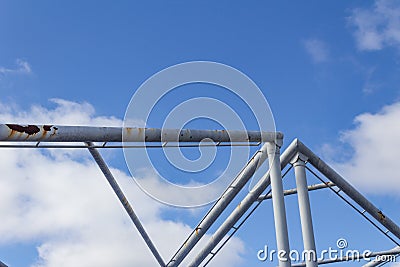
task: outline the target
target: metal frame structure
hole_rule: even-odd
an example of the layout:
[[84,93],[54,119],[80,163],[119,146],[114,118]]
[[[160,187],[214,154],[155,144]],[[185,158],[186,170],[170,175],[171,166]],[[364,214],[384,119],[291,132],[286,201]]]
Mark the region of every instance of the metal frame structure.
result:
[[[300,141],[296,138],[281,155],[280,151],[283,141],[283,133],[274,132],[207,130],[193,130],[107,127],[36,125],[0,124],[0,147],[25,148],[83,148],[88,149],[149,249],[160,266],[166,267],[181,266],[189,253],[195,252],[195,246],[215,223],[222,213],[232,202],[262,164],[268,159],[269,169],[213,234],[211,239],[194,256],[188,266],[193,267],[202,265],[206,266],[222,248],[230,238],[250,216],[260,203],[268,199],[272,199],[277,248],[288,256],[290,251],[285,206],[285,196],[297,193],[304,249],[316,253],[315,243],[309,197],[309,191],[327,188],[331,190],[376,227],[386,236],[395,243],[396,247],[390,250],[371,253],[371,257],[381,255],[400,255],[400,227],[360,193],[341,176]],[[172,147],[193,146],[198,148],[199,142],[206,139],[216,142],[208,145],[226,146],[243,145],[261,146],[196,226],[186,240],[168,262],[164,261],[122,190],[98,150],[99,148]],[[279,260],[279,266],[316,266],[328,263],[352,260],[350,257],[319,261],[309,258],[303,263],[292,265],[288,257],[282,256]],[[288,190],[283,189],[282,179],[290,169],[282,174],[287,165],[295,170],[296,188]],[[306,173],[306,169],[323,182],[308,187]],[[385,262],[375,260],[363,266],[377,266]],[[311,165],[329,181],[324,179],[306,165]],[[227,236],[231,229],[235,230],[231,235]],[[269,188],[269,192],[262,194]],[[0,266],[7,266],[1,262]]]

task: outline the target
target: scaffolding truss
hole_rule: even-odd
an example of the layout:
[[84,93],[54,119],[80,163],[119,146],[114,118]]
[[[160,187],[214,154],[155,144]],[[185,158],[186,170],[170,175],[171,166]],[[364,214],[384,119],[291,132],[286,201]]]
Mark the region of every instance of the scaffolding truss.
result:
[[[188,266],[207,266],[210,262],[260,205],[264,201],[272,199],[277,249],[289,255],[290,251],[285,206],[285,196],[297,194],[299,207],[304,250],[316,252],[314,234],[309,197],[309,191],[328,188],[380,231],[397,246],[393,249],[372,253],[369,257],[384,255],[400,255],[400,227],[358,191],[340,175],[296,138],[281,155],[280,151],[283,141],[283,134],[279,132],[204,130],[106,127],[37,125],[0,124],[0,148],[83,148],[88,150],[99,167],[149,249],[160,266],[167,267],[180,266],[190,253],[197,253],[192,259]],[[253,156],[203,217],[169,261],[163,259],[101,155],[98,149],[111,148],[133,148],[144,147],[149,148],[172,147],[194,147],[209,146],[261,146]],[[269,169],[241,201],[239,205],[231,213],[219,226],[207,243],[199,250],[195,249],[197,244],[212,226],[216,224],[219,217],[233,201],[263,163],[268,160]],[[305,262],[291,265],[290,259],[279,260],[279,266],[316,266],[329,263],[354,260],[350,257],[343,257],[335,260],[326,259],[320,260],[308,258]],[[295,170],[296,188],[284,190],[282,180],[291,169]],[[313,186],[307,183],[306,169],[322,182]],[[363,266],[378,266],[386,262],[376,259]],[[198,144],[204,140],[209,140],[209,143]],[[0,261],[0,267],[7,266]]]

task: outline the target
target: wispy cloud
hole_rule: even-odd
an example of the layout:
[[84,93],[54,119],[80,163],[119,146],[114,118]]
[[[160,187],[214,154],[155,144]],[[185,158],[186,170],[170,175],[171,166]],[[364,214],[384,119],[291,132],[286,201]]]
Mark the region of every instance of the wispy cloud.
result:
[[356,28],[354,34],[359,50],[380,50],[387,46],[392,46],[400,49],[400,2],[396,0],[376,0],[373,6],[369,8],[359,8],[352,10],[352,14],[349,18],[349,22]]
[[322,41],[318,39],[314,38],[311,39],[303,40],[303,44],[306,51],[311,57],[314,63],[319,63],[326,62],[329,58],[329,50],[327,45]]
[[369,67],[365,72],[365,76],[366,76],[362,90],[364,94],[369,95],[375,93],[381,86],[381,84],[375,81],[374,81],[373,77],[376,70],[377,69],[373,67]]
[[341,59],[347,64],[350,64],[356,75],[360,75],[363,80],[363,83],[361,89],[364,95],[372,95],[383,89],[387,83],[383,80],[380,80],[377,74],[380,70],[380,65],[367,63],[360,61],[357,57],[353,56],[347,56]]
[[32,73],[32,70],[30,64],[26,61],[21,59],[17,59],[16,62],[16,66],[13,68],[8,68],[1,66],[0,67],[0,73],[1,75],[14,74],[28,74]]
[[[38,261],[30,263],[31,267],[96,266],[155,266],[156,262],[113,194],[98,168],[88,155],[87,151],[76,158],[74,153],[63,157],[64,150],[47,151],[39,150],[18,150],[0,149],[0,168],[3,172],[0,176],[0,234],[1,238],[0,243],[3,247],[16,242],[29,245],[33,243],[37,246]],[[130,176],[120,169],[112,168],[111,170],[134,207],[160,252],[167,261],[186,238],[192,227],[175,219],[170,220],[161,215],[164,210],[173,211],[150,198],[142,192]],[[0,103],[0,122],[63,123],[94,125],[121,125],[122,121],[114,117],[96,116],[94,107],[86,102],[80,103],[54,98],[55,107],[47,108],[37,105],[23,109],[15,105]],[[244,243],[235,237],[214,261],[212,266],[238,266],[241,262],[241,255],[244,251]],[[211,236],[206,235],[201,247]]]

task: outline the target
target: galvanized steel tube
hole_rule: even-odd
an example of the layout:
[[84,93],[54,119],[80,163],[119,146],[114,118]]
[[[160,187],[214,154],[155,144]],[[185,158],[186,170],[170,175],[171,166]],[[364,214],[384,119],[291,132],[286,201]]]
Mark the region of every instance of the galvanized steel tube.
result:
[[373,260],[368,263],[363,265],[362,267],[375,267],[382,264],[382,263],[387,262],[388,262],[386,258],[385,260],[384,257],[378,257],[381,256],[395,256],[399,254],[400,254],[400,247],[398,246],[394,248],[388,251],[387,252],[391,253],[389,254],[384,252],[383,254],[377,255],[376,255],[377,257]]
[[132,142],[199,142],[207,138],[211,139],[215,142],[265,142],[283,138],[282,133],[276,132],[242,131],[210,130],[180,129],[135,128],[79,126],[38,125],[0,124],[0,141],[37,142]]
[[316,155],[307,147],[303,143],[296,139],[298,151],[308,157],[308,161],[320,172],[330,180],[340,189],[354,201],[359,205],[391,232],[395,236],[400,239],[400,229],[398,225],[394,223],[391,219],[380,210],[376,207],[341,176],[334,170]]
[[270,174],[271,188],[273,209],[275,228],[276,239],[277,245],[279,265],[281,267],[290,267],[291,263],[289,255],[290,251],[287,224],[285,204],[284,199],[282,177],[279,159],[280,151],[278,147],[273,143],[267,143],[268,156],[269,160],[270,168]]
[[[331,182],[327,182],[329,183],[323,183],[311,185],[307,187],[308,191],[312,191],[326,188],[331,187],[335,187],[335,185]],[[273,198],[272,197],[272,194],[271,193],[264,195],[260,195],[256,201],[262,201]],[[297,188],[291,188],[293,189],[284,190],[284,195],[286,196],[290,195],[297,194]]]
[[295,177],[296,181],[299,210],[301,223],[304,251],[307,256],[305,260],[307,267],[314,267],[318,266],[317,262],[317,258],[314,234],[313,227],[310,205],[307,183],[305,167],[305,163],[299,154],[296,158],[293,164],[295,173]]
[[[199,265],[207,256],[218,244],[235,224],[251,206],[268,186],[270,185],[270,175],[269,170],[259,181],[240,203],[232,213],[228,217],[216,231],[206,245],[200,252],[196,257],[190,264],[189,266],[194,267]],[[284,169],[293,157],[296,152],[296,145],[293,141],[280,157],[281,169]]]
[[114,192],[123,206],[142,237],[156,259],[160,266],[164,267],[165,264],[161,256],[153,243],[147,233],[124,194],[112,174],[107,165],[104,161],[97,149],[90,147],[94,144],[87,142],[88,148],[91,154],[101,170],[112,188]]
[[189,237],[181,247],[176,253],[167,265],[168,266],[178,266],[192,249],[229,204],[232,200],[249,180],[255,172],[267,158],[266,144],[264,144],[259,151],[257,151],[247,164],[229,186],[218,200],[213,206],[191,234]]

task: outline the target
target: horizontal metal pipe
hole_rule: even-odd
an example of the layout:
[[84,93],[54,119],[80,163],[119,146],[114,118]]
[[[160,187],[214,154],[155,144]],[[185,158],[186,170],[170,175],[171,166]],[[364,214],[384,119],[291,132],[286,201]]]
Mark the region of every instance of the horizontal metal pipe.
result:
[[308,162],[312,164],[315,168],[331,181],[348,196],[360,206],[385,227],[395,236],[400,239],[400,229],[398,225],[394,223],[391,219],[375,206],[334,170],[322,160],[307,147],[303,143],[296,139],[297,147],[299,152],[304,154],[308,158]]
[[[259,146],[260,143],[219,143],[215,144],[207,143],[208,144],[200,143],[190,143],[188,142],[184,144],[173,143],[167,144],[156,144],[136,145],[124,144],[116,145],[116,143],[112,143],[112,145],[107,144],[99,145],[94,145],[90,147],[103,149],[106,148],[114,149],[119,148],[180,148],[217,147],[248,147]],[[16,142],[11,144],[0,144],[0,148],[48,148],[69,149],[73,149],[82,148],[87,149],[88,147],[84,145],[78,145],[67,143],[62,142],[62,144],[58,143],[54,143],[50,144],[43,142],[30,144],[28,143],[22,143]]]
[[267,157],[267,144],[264,144],[259,151],[257,151],[247,164],[236,177],[233,181],[224,192],[218,200],[212,207],[200,222],[195,229],[190,235],[185,242],[178,250],[172,258],[167,265],[168,267],[173,266],[178,266],[207,231],[233,199],[244,186],[253,175],[258,168],[263,164]]
[[[216,231],[206,245],[189,265],[191,267],[198,266],[207,256],[218,244],[229,231],[238,221],[257,199],[261,194],[270,184],[270,175],[268,170],[259,181],[249,193],[245,197],[236,208],[228,217]],[[284,169],[296,153],[296,143],[292,142],[286,150],[280,155],[281,169]]]
[[[308,191],[312,191],[326,188],[330,187],[334,187],[334,183],[330,182],[326,183],[324,183],[316,184],[308,186]],[[257,201],[261,201],[272,198],[272,194],[270,192],[269,194],[261,195],[258,197]],[[284,194],[285,196],[292,195],[297,193],[297,188],[293,188],[293,189],[284,190]]]
[[[378,256],[387,255],[387,256],[392,255],[396,255],[400,253],[400,249],[399,248],[395,248],[395,249],[385,251],[375,252],[371,252],[367,254],[362,254],[364,253],[359,252],[359,254],[350,255],[342,257],[334,258],[330,259],[326,259],[318,261],[318,265],[320,265],[338,262],[351,261],[362,259],[367,259]],[[307,265],[303,262],[304,263],[292,264],[292,267],[300,267],[305,266]],[[374,266],[372,265],[367,265],[370,266]],[[353,252],[355,251],[350,251]]]
[[179,142],[199,142],[207,138],[211,139],[215,142],[270,142],[283,138],[283,134],[279,132],[241,131],[211,130],[179,129],[136,128],[126,127],[104,127],[82,126],[34,125],[0,124],[0,141],[36,142],[40,141],[45,142]]

